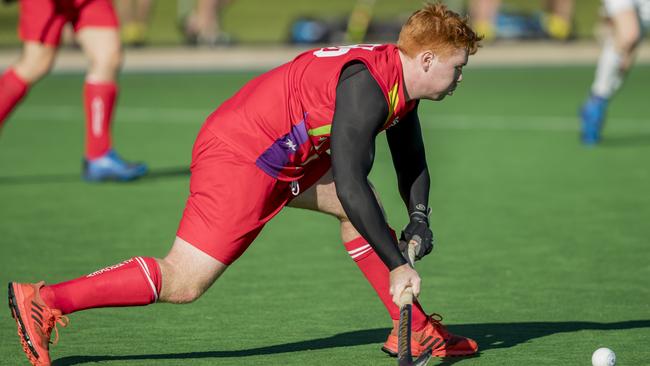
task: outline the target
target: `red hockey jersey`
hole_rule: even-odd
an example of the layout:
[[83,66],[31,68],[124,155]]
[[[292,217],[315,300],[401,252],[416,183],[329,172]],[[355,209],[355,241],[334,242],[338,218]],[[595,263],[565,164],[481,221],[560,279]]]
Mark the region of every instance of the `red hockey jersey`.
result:
[[340,74],[345,65],[355,61],[363,62],[377,82],[385,96],[390,111],[383,129],[398,123],[415,105],[415,101],[406,102],[402,67],[397,47],[393,45],[354,45],[350,46],[320,48],[304,52],[291,61],[253,79],[209,116],[205,126],[223,141],[239,151],[246,160],[250,160],[272,177],[289,181],[299,179],[303,173],[303,166],[329,149],[329,140],[336,99],[336,89]]

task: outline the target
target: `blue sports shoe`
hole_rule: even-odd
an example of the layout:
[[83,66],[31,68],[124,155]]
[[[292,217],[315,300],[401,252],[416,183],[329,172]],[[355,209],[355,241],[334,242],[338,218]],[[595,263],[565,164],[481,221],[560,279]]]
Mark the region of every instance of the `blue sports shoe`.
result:
[[137,179],[145,175],[148,170],[146,164],[140,163],[132,163],[124,161],[115,151],[111,149],[104,155],[98,158],[90,160],[83,159],[83,178],[87,181],[91,182],[112,181],[129,181]]
[[594,145],[599,143],[601,139],[601,131],[604,123],[608,100],[605,98],[591,95],[583,105],[580,111],[581,121],[581,140],[584,145]]

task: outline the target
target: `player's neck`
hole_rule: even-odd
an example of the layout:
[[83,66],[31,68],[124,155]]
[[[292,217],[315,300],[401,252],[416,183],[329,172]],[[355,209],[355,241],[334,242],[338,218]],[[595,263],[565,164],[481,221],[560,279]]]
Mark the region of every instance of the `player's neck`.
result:
[[404,83],[404,94],[406,98],[406,102],[410,101],[418,98],[414,93],[416,92],[417,78],[415,71],[415,61],[407,55],[400,51],[399,50],[399,55],[402,66],[402,70]]

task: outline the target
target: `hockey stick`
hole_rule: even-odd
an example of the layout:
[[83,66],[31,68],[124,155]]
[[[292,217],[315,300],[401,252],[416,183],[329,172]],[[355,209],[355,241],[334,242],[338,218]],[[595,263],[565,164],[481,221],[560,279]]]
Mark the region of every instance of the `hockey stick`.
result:
[[[424,366],[432,356],[431,349],[427,349],[415,360],[413,360],[411,349],[411,331],[412,315],[413,293],[411,288],[407,287],[401,294],[399,299],[400,311],[400,315],[398,331],[398,366]],[[415,237],[408,243],[408,257],[409,263],[413,268],[415,260],[415,251],[421,240],[419,237]]]

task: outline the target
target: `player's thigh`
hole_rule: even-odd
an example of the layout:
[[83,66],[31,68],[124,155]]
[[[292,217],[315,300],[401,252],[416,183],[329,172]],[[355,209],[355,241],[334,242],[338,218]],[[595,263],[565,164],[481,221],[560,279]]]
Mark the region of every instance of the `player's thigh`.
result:
[[[347,215],[336,193],[336,188],[331,169],[329,169],[319,180],[308,189],[292,200],[288,205],[289,207],[305,209],[322,212],[336,217],[340,219],[347,219]],[[383,210],[378,194],[370,182],[369,182],[376,198]]]
[[78,41],[87,55],[95,65],[114,68],[118,67],[121,60],[121,54],[119,32],[119,22],[112,1],[108,0],[91,0],[81,3],[80,7],[76,9],[77,15],[72,21],[74,29],[77,35]]
[[279,181],[267,174],[252,162],[242,159],[240,152],[224,142],[211,131],[204,127],[199,134],[192,153],[190,192],[177,232],[177,236],[221,262],[229,265],[239,258],[253,242],[267,222],[280,212],[290,198],[291,191],[287,182]]
[[333,178],[331,168],[327,172],[310,187],[292,200],[288,205],[290,207],[306,209],[326,213],[338,217],[347,217],[337,196],[335,184]]
[[117,28],[105,27],[95,27],[89,26],[81,28],[77,33],[77,39],[84,52],[91,61],[91,66],[102,67],[114,70],[118,68],[121,62],[121,49],[119,33]]
[[26,41],[23,45],[21,57],[13,67],[19,76],[31,84],[35,82],[49,72],[57,53],[57,47],[35,41]]

